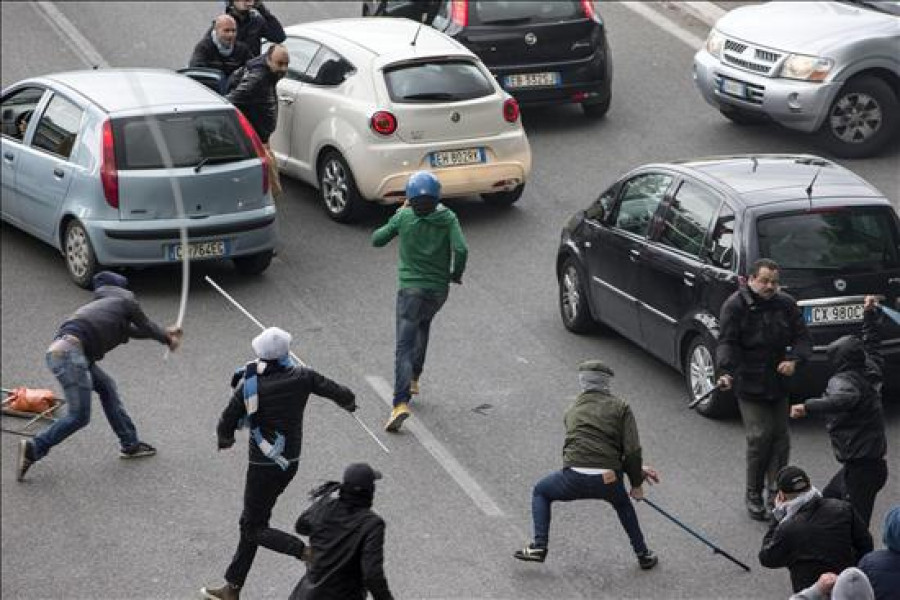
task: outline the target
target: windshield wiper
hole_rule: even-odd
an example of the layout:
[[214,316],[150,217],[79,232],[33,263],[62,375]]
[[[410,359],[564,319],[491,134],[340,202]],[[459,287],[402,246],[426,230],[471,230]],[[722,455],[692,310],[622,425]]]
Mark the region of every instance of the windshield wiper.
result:
[[423,93],[410,94],[402,97],[405,100],[454,100],[458,99],[458,96],[454,94],[445,92],[425,92]]
[[210,158],[208,157],[203,157],[194,167],[194,171],[195,173],[199,173],[203,166],[210,162]]

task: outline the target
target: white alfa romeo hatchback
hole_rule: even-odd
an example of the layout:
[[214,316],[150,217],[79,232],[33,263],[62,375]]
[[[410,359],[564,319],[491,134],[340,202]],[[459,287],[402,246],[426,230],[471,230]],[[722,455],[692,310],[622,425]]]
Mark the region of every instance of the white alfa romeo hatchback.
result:
[[531,169],[531,152],[515,100],[501,88],[477,56],[445,34],[407,19],[368,18],[318,21],[287,28],[285,44],[290,54],[290,70],[277,87],[279,110],[277,127],[269,142],[282,172],[317,187],[328,214],[338,222],[350,221],[367,200],[384,204],[402,202],[409,174],[427,168],[440,179],[444,197],[480,195],[487,202],[509,206],[520,198]]

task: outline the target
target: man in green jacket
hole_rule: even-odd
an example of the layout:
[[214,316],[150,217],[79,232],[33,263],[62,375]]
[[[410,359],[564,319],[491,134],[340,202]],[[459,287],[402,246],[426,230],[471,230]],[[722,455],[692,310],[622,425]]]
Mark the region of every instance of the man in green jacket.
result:
[[613,370],[598,360],[582,362],[578,368],[580,381],[583,391],[565,413],[566,434],[563,451],[563,469],[547,475],[534,486],[532,497],[534,540],[524,548],[515,552],[514,557],[522,561],[543,562],[547,555],[552,502],[585,499],[600,499],[612,504],[625,531],[642,569],[652,569],[658,562],[657,556],[647,547],[632,503],[623,483],[623,472],[630,479],[630,497],[639,500],[643,498],[642,484],[646,480],[657,483],[660,477],[654,468],[642,465],[642,453],[635,420],[628,404],[610,393],[610,382]]
[[408,405],[412,394],[418,394],[418,382],[424,367],[431,322],[446,300],[450,281],[461,284],[468,251],[457,217],[452,211],[440,203],[440,181],[428,171],[420,171],[413,174],[408,181],[406,191],[407,200],[385,225],[374,232],[371,243],[378,248],[384,246],[399,235],[399,288],[396,307],[395,381],[392,413],[385,427],[388,432],[397,432],[410,413]]

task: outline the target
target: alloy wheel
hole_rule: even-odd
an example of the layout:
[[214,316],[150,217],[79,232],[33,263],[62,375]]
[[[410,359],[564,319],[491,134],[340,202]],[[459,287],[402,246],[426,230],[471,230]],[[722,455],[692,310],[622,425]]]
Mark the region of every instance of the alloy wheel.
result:
[[86,233],[82,227],[78,226],[73,226],[68,229],[66,240],[66,257],[67,263],[72,274],[76,279],[83,279],[90,267],[91,260],[90,255],[91,251],[89,245]]
[[324,165],[322,180],[322,191],[323,199],[329,211],[333,213],[339,213],[343,211],[347,204],[349,192],[349,188],[347,178],[347,174],[342,164],[337,160],[331,159]]
[[698,344],[692,352],[689,361],[689,365],[690,387],[692,395],[692,399],[700,396],[710,390],[713,386],[715,371],[715,366],[713,358],[708,348],[703,344]]
[[860,92],[853,92],[845,95],[836,102],[829,117],[832,131],[837,138],[846,143],[861,143],[871,138],[881,127],[883,119],[881,107],[877,101],[870,95]]
[[572,323],[577,319],[582,309],[578,275],[576,268],[571,265],[564,271],[562,281],[561,300],[563,313],[568,323]]

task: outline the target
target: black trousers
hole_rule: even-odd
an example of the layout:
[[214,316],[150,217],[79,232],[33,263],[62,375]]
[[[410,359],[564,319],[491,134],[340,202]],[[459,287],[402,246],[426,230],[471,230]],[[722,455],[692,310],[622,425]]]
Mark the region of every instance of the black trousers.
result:
[[270,465],[249,464],[246,477],[243,512],[240,518],[240,539],[239,544],[225,575],[226,581],[242,587],[250,570],[259,546],[300,559],[302,550],[306,546],[299,537],[268,527],[272,510],[278,498],[294,477],[298,469],[298,463],[294,461],[286,471],[274,464]]
[[846,461],[823,490],[823,496],[831,498],[838,498],[849,502],[867,527],[869,526],[875,500],[877,494],[886,483],[888,472],[886,461],[882,459],[863,459]]
[[788,424],[789,418],[789,404],[787,398],[774,401],[761,401],[749,400],[739,397],[738,404],[745,429],[747,444],[746,461],[747,465],[746,478],[747,492],[761,493],[767,485],[769,495],[774,497],[776,488],[776,476],[779,470],[788,463],[790,448],[790,440]]

